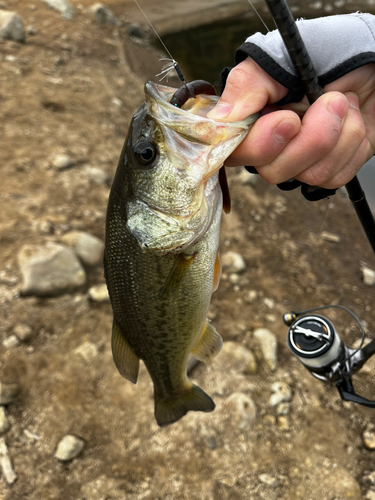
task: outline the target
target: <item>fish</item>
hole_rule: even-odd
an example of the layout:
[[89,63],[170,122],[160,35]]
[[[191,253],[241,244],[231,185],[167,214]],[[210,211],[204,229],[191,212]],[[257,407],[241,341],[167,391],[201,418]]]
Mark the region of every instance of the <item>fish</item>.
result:
[[109,197],[106,220],[104,271],[113,312],[112,352],[115,365],[122,377],[136,384],[141,359],[150,374],[154,388],[154,415],[159,426],[164,427],[177,421],[189,411],[211,412],[216,406],[210,396],[190,381],[187,375],[187,362],[191,353],[200,361],[210,361],[222,348],[222,338],[207,318],[212,292],[217,288],[221,273],[219,250],[219,237],[223,198],[219,182],[219,171],[225,160],[246,136],[258,115],[253,115],[244,121],[232,123],[216,122],[205,117],[218,101],[217,96],[203,94],[188,99],[181,108],[170,103],[176,89],[148,81],[145,85],[145,100],[133,116],[121,154]]

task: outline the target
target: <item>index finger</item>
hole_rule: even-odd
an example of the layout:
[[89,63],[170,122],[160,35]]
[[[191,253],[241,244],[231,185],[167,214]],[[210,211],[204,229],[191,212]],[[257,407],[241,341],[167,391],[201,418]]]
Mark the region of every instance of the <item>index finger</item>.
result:
[[268,103],[276,103],[288,93],[288,89],[284,87],[272,78],[256,63],[250,58],[248,58],[232,69],[228,76],[225,88],[222,95],[215,108],[208,113],[207,117],[215,120],[236,121],[242,120],[254,113],[258,112]]

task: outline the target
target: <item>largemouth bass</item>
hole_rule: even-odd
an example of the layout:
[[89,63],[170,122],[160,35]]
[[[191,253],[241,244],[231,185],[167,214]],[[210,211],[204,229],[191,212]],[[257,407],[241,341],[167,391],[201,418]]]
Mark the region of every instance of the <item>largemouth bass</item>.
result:
[[214,402],[204,391],[190,382],[186,372],[187,361],[190,353],[200,360],[207,361],[219,352],[222,346],[222,339],[206,318],[212,292],[218,286],[221,270],[218,254],[220,222],[222,209],[222,195],[218,180],[218,172],[224,161],[246,136],[257,115],[237,123],[219,123],[205,117],[216,103],[219,97],[201,95],[187,101],[181,109],[169,103],[176,90],[149,82],[145,86],[145,101],[134,115],[123,148],[110,194],[107,213],[105,255],[104,263],[106,279],[114,315],[112,338],[112,349],[114,361],[121,375],[136,384],[139,368],[139,358],[143,361],[154,383],[155,417],[159,426],[165,426],[178,420],[190,410],[209,412],[215,408]]

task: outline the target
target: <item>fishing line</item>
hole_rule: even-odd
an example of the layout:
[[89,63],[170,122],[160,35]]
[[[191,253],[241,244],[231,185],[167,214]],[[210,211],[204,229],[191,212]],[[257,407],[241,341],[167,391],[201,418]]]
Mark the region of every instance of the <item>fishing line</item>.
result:
[[266,24],[251,1],[252,0],[247,0],[248,2],[251,6],[260,20],[264,26],[266,28],[267,32],[271,32],[270,31],[267,26]]
[[160,80],[161,81],[166,77],[168,82],[168,77],[171,71],[175,69],[178,76],[182,83],[187,87],[187,83],[180,69],[176,60],[175,60],[170,52],[157,32],[153,25],[140,5],[137,0],[134,0],[139,9],[152,29],[162,45],[167,53],[170,57],[170,59],[164,58],[160,59],[160,61],[169,61],[163,67],[161,72],[155,76],[164,75]]

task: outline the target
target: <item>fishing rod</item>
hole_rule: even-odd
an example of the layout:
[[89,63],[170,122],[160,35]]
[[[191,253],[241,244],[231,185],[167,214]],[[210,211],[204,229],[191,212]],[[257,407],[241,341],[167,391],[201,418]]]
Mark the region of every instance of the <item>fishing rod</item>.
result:
[[[315,70],[292,14],[285,0],[265,0],[269,10],[272,16],[300,80],[305,90],[306,96],[310,104],[314,103],[323,93]],[[367,201],[363,190],[357,176],[353,176],[355,177],[345,185],[350,200],[353,205],[370,244],[375,254],[375,221]]]
[[[371,401],[356,393],[352,382],[352,375],[359,371],[367,360],[375,354],[375,338],[364,347],[365,332],[358,318],[348,309],[340,305],[330,305],[297,312],[286,313],[283,318],[284,322],[289,328],[287,336],[287,341],[289,349],[310,372],[316,378],[324,382],[335,383],[341,399],[370,407],[375,409],[375,401]],[[285,0],[265,0],[289,54],[297,74],[301,81],[310,104],[314,103],[323,93],[313,65],[293,17]],[[355,319],[359,326],[362,334],[362,339],[357,349],[352,349],[345,346],[331,321],[324,317],[313,312],[330,308],[339,308],[347,312]],[[345,187],[372,248],[375,253],[375,221],[356,175]]]

